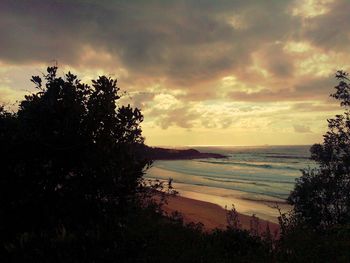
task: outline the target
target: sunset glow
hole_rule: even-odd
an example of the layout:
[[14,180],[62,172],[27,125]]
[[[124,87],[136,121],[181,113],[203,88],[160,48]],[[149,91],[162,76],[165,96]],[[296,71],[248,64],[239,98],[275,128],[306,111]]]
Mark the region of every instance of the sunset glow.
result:
[[326,130],[326,120],[341,110],[329,96],[337,82],[333,75],[337,69],[350,70],[350,37],[348,30],[350,23],[350,2],[346,0],[240,1],[92,1],[0,1],[0,101],[15,111],[16,102],[35,89],[29,80],[32,75],[40,75],[50,65],[58,63],[60,73],[73,72],[87,82],[103,74],[116,78],[122,91],[126,91],[122,101],[140,108],[145,118],[142,126],[146,144],[175,146],[194,145],[294,145],[319,143]]

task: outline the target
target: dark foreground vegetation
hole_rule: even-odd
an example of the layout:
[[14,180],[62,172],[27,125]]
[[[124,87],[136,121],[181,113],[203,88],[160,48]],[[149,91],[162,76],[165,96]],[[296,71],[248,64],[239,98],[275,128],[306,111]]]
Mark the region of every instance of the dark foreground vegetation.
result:
[[[262,236],[239,229],[233,212],[229,217],[230,223],[226,231],[218,230],[211,233],[204,232],[200,224],[183,225],[180,215],[176,214],[166,217],[162,214],[161,206],[166,200],[166,194],[173,194],[172,186],[156,182],[149,182],[143,179],[144,172],[151,163],[148,155],[139,150],[145,147],[140,125],[143,117],[139,109],[119,104],[119,91],[115,80],[103,76],[92,82],[91,86],[82,83],[70,72],[62,78],[57,75],[57,67],[49,67],[43,79],[37,76],[31,78],[38,91],[21,101],[17,112],[11,113],[0,107],[0,144],[3,155],[0,161],[1,168],[0,185],[0,262],[348,262],[350,258],[350,120],[347,108],[350,104],[350,90],[348,76],[341,71],[337,75],[340,81],[333,96],[346,108],[344,114],[329,120],[329,130],[322,145],[312,146],[312,156],[321,166],[317,169],[304,171],[288,201],[296,207],[289,215],[282,214],[280,220],[282,233],[279,240],[274,240],[268,231]],[[151,197],[156,193],[162,195],[162,203],[155,203]]]

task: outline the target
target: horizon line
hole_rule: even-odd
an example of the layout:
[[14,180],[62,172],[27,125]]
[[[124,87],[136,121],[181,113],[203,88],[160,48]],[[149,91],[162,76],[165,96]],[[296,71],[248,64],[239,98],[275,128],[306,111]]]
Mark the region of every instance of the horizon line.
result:
[[149,145],[147,146],[154,147],[169,147],[173,148],[178,147],[255,147],[274,146],[312,146],[314,143],[310,144],[269,144],[251,145],[214,145],[216,144],[210,145],[203,144],[193,145]]

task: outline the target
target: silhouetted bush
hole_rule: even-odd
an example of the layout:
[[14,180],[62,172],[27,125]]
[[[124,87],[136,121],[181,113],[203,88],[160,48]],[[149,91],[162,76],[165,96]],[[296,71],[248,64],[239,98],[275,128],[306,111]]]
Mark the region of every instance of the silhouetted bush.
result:
[[115,80],[103,76],[92,82],[92,86],[81,83],[74,74],[69,73],[63,78],[57,76],[57,67],[49,67],[43,81],[40,77],[34,76],[31,81],[35,83],[38,92],[28,96],[20,103],[18,112],[11,114],[0,108],[0,137],[1,149],[4,154],[0,162],[1,167],[0,192],[0,235],[3,255],[25,255],[33,259],[49,255],[45,252],[63,250],[54,256],[59,258],[61,253],[88,255],[90,250],[111,250],[113,242],[104,247],[101,243],[111,241],[124,223],[130,204],[134,200],[142,179],[144,166],[149,162],[135,154],[134,148],[143,143],[140,125],[143,119],[141,112],[128,106],[118,106],[119,90]]
[[287,200],[294,206],[295,217],[314,228],[327,228],[334,225],[350,223],[350,112],[348,107],[350,106],[350,84],[346,73],[339,71],[336,76],[340,80],[339,84],[335,87],[336,91],[332,96],[340,101],[341,106],[345,107],[345,112],[341,115],[336,115],[335,118],[328,120],[328,131],[324,136],[324,140],[323,144],[315,144],[310,149],[312,158],[319,164],[319,168],[315,169],[308,169],[303,171],[303,175],[298,179],[295,188]]
[[324,136],[324,144],[316,144],[311,147],[311,158],[317,162],[320,167],[313,169],[306,169],[302,171],[302,176],[298,178],[294,189],[287,200],[294,207],[289,215],[281,215],[280,219],[282,234],[278,245],[280,260],[284,262],[349,262],[350,258],[349,248],[350,242],[350,141],[350,83],[347,72],[338,71],[336,75],[340,83],[335,87],[336,91],[332,96],[340,101],[340,105],[345,108],[345,112],[328,120],[328,131]]
[[[119,91],[115,80],[103,76],[92,82],[92,86],[80,82],[75,75],[69,73],[63,78],[57,76],[57,67],[49,67],[43,79],[35,75],[31,80],[39,91],[27,97],[20,103],[18,113],[9,113],[0,106],[0,144],[3,155],[0,161],[1,170],[0,181],[0,262],[189,262],[269,262],[272,258],[270,248],[259,236],[252,236],[249,232],[233,228],[224,231],[218,230],[212,233],[204,232],[201,224],[184,225],[180,214],[175,214],[171,217],[164,217],[161,207],[167,195],[175,192],[171,185],[171,179],[167,186],[158,181],[150,182],[142,178],[145,169],[150,162],[143,157],[144,142],[140,127],[143,117],[139,109],[119,105]],[[154,196],[159,196],[158,201],[154,201]]]

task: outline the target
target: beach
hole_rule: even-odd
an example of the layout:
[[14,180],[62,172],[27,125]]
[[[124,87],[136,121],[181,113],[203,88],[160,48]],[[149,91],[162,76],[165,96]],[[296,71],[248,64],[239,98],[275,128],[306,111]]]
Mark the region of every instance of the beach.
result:
[[173,211],[177,210],[183,214],[186,222],[202,222],[207,229],[226,227],[226,213],[225,208],[230,209],[234,206],[239,215],[242,227],[246,229],[250,228],[250,219],[253,215],[259,218],[263,226],[267,222],[277,226],[279,213],[278,207],[284,213],[290,210],[291,206],[286,203],[286,199],[294,187],[295,181],[301,174],[300,170],[307,167],[313,167],[314,163],[310,159],[309,146],[261,146],[259,147],[215,147],[195,148],[201,152],[206,152],[224,155],[226,158],[208,158],[188,160],[157,160],[146,174],[146,178],[166,181],[172,177],[175,190],[179,192],[179,197],[171,199],[166,207],[167,211]]
[[[202,223],[204,231],[211,231],[217,228],[222,230],[226,229],[227,225],[227,210],[216,204],[208,202],[193,199],[181,196],[169,196],[167,200],[167,204],[163,204],[163,209],[169,216],[174,212],[180,212],[183,218],[185,224],[192,223]],[[259,223],[257,231],[261,234],[265,232],[268,226],[273,236],[279,236],[279,226],[278,224],[261,219],[259,219]],[[240,228],[247,230],[251,230],[253,221],[252,217],[244,214],[238,213],[238,217]]]
[[[201,201],[213,204],[225,211],[225,207],[230,210],[233,204],[236,209],[241,215],[248,216],[254,215],[261,219],[277,224],[279,213],[275,206],[278,206],[283,212],[287,212],[291,208],[283,199],[271,197],[267,198],[262,195],[247,195],[245,192],[237,190],[220,188],[216,187],[191,184],[179,183],[174,182],[173,185],[175,190],[179,192],[179,195],[182,199],[187,198],[188,200]],[[160,174],[165,178],[178,178],[178,175],[174,172],[152,167],[149,173]],[[170,209],[172,204],[175,206],[176,202],[170,202],[169,207]],[[186,211],[190,210],[186,207]],[[187,201],[189,202],[189,204],[194,202]]]

